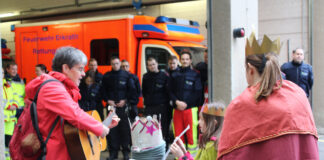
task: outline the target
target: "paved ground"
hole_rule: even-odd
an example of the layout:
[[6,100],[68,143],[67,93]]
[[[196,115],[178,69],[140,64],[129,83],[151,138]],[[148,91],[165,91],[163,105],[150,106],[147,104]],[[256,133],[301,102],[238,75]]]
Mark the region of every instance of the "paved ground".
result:
[[319,136],[318,147],[319,145],[319,150],[320,160],[324,160],[324,135],[320,135],[322,136]]
[[[104,152],[102,152],[101,156],[101,160],[105,160],[109,157],[109,153],[106,151]],[[168,160],[174,160],[174,156],[171,154],[170,154],[167,159]],[[121,152],[120,152],[118,157],[120,158],[117,160],[122,160],[123,157],[122,156]]]
[[[324,135],[320,135],[319,138],[318,144],[319,148],[319,152],[320,160],[324,160]],[[105,160],[109,157],[109,153],[106,151],[107,152],[102,152],[101,156],[101,160]],[[171,153],[170,155],[169,155],[167,160],[174,160],[174,155],[173,157]],[[119,156],[119,160],[122,160],[122,155],[120,152]]]

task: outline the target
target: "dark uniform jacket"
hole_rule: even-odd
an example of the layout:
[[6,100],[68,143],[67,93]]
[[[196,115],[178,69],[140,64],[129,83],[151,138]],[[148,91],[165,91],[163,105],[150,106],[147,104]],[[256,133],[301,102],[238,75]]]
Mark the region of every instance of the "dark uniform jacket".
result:
[[202,106],[204,104],[205,100],[205,90],[208,86],[208,77],[207,73],[208,67],[207,63],[203,62],[199,62],[195,67],[195,69],[199,71],[201,77],[201,81],[203,89],[201,93],[201,100],[199,104],[199,106]]
[[100,88],[99,84],[95,83],[94,82],[91,86],[87,86],[85,83],[81,83],[79,87],[81,96],[81,99],[79,100],[79,104],[81,108],[85,111],[96,110],[96,109],[101,107],[101,99],[99,91],[100,93]]
[[[103,77],[103,75],[97,70],[96,69],[95,76],[95,82],[100,85],[101,85]],[[90,70],[86,71],[89,72],[89,71]]]
[[108,100],[112,100],[116,103],[117,103],[121,100],[127,100],[127,104],[128,103],[132,105],[136,105],[138,101],[136,90],[136,88],[133,80],[128,72],[121,70],[117,71],[111,71],[104,74],[102,82],[103,95],[103,99],[106,101]]
[[282,65],[281,68],[281,70],[284,74],[285,72],[286,79],[289,80],[293,82],[302,88],[305,92],[308,98],[309,94],[309,90],[311,90],[313,83],[313,77],[312,66],[308,64],[306,64],[302,62],[301,64],[295,63],[292,61],[293,62],[288,62]]
[[177,72],[173,72],[171,75],[170,84],[170,97],[174,105],[176,100],[184,101],[187,105],[187,109],[198,106],[201,100],[202,84],[201,85],[200,75],[197,71],[193,70],[190,66],[185,68],[179,68],[181,69]]
[[167,71],[170,77],[171,77],[171,74],[175,72],[177,72],[181,69],[178,67],[174,70],[172,70],[168,69]]
[[130,73],[131,77],[133,80],[135,85],[136,93],[138,98],[142,96],[141,87],[139,81],[139,77],[138,79],[137,75],[133,74]]
[[169,84],[170,82],[169,77],[165,72],[161,71],[157,72],[159,73],[149,72],[148,72],[143,75],[142,86],[142,91],[144,99],[144,105],[147,106],[167,105],[169,104]]

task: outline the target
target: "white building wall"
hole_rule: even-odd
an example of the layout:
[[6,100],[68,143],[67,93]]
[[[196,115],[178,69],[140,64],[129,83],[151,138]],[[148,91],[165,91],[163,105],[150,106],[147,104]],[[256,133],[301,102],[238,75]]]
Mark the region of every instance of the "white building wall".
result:
[[300,47],[304,48],[306,61],[307,63],[309,58],[308,39],[308,0],[270,0],[259,0],[259,38],[262,38],[265,33],[267,35],[273,40],[279,37],[283,44],[281,49],[280,58],[280,64],[284,63],[291,59],[291,54],[293,49]]
[[161,15],[165,15],[165,16],[178,18],[192,20],[197,21],[200,25],[200,29],[201,33],[205,36],[205,40],[201,43],[207,46],[207,30],[205,26],[207,19],[207,13],[206,9],[207,1],[205,0],[200,0],[198,1],[193,1],[178,3],[167,4],[161,5]]

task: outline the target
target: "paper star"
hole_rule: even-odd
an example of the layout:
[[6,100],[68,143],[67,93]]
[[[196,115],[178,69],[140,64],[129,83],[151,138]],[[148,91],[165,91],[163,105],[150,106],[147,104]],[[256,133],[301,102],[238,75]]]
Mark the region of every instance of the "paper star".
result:
[[156,132],[156,130],[152,124],[150,127],[146,127],[147,129],[146,133],[152,134],[151,135],[152,137],[155,130]]

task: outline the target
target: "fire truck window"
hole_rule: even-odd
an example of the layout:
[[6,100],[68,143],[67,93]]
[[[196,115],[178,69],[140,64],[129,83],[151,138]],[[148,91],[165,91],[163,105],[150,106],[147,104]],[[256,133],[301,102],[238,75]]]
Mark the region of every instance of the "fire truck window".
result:
[[91,53],[90,57],[96,59],[98,63],[98,65],[110,65],[110,61],[111,57],[116,56],[114,57],[119,57],[119,44],[118,39],[94,39],[96,40],[92,40],[90,46],[91,44]]
[[204,60],[204,54],[205,48],[195,47],[173,47],[176,52],[177,52],[180,56],[181,52],[186,51],[190,51],[188,52],[192,53],[192,62],[193,66],[194,66],[200,62],[203,62]]
[[165,70],[167,69],[167,65],[168,59],[170,55],[170,54],[167,50],[160,48],[151,47],[147,47],[145,50],[145,55],[146,59],[145,62],[146,62],[148,58],[153,57],[158,61],[158,66],[159,70]]

